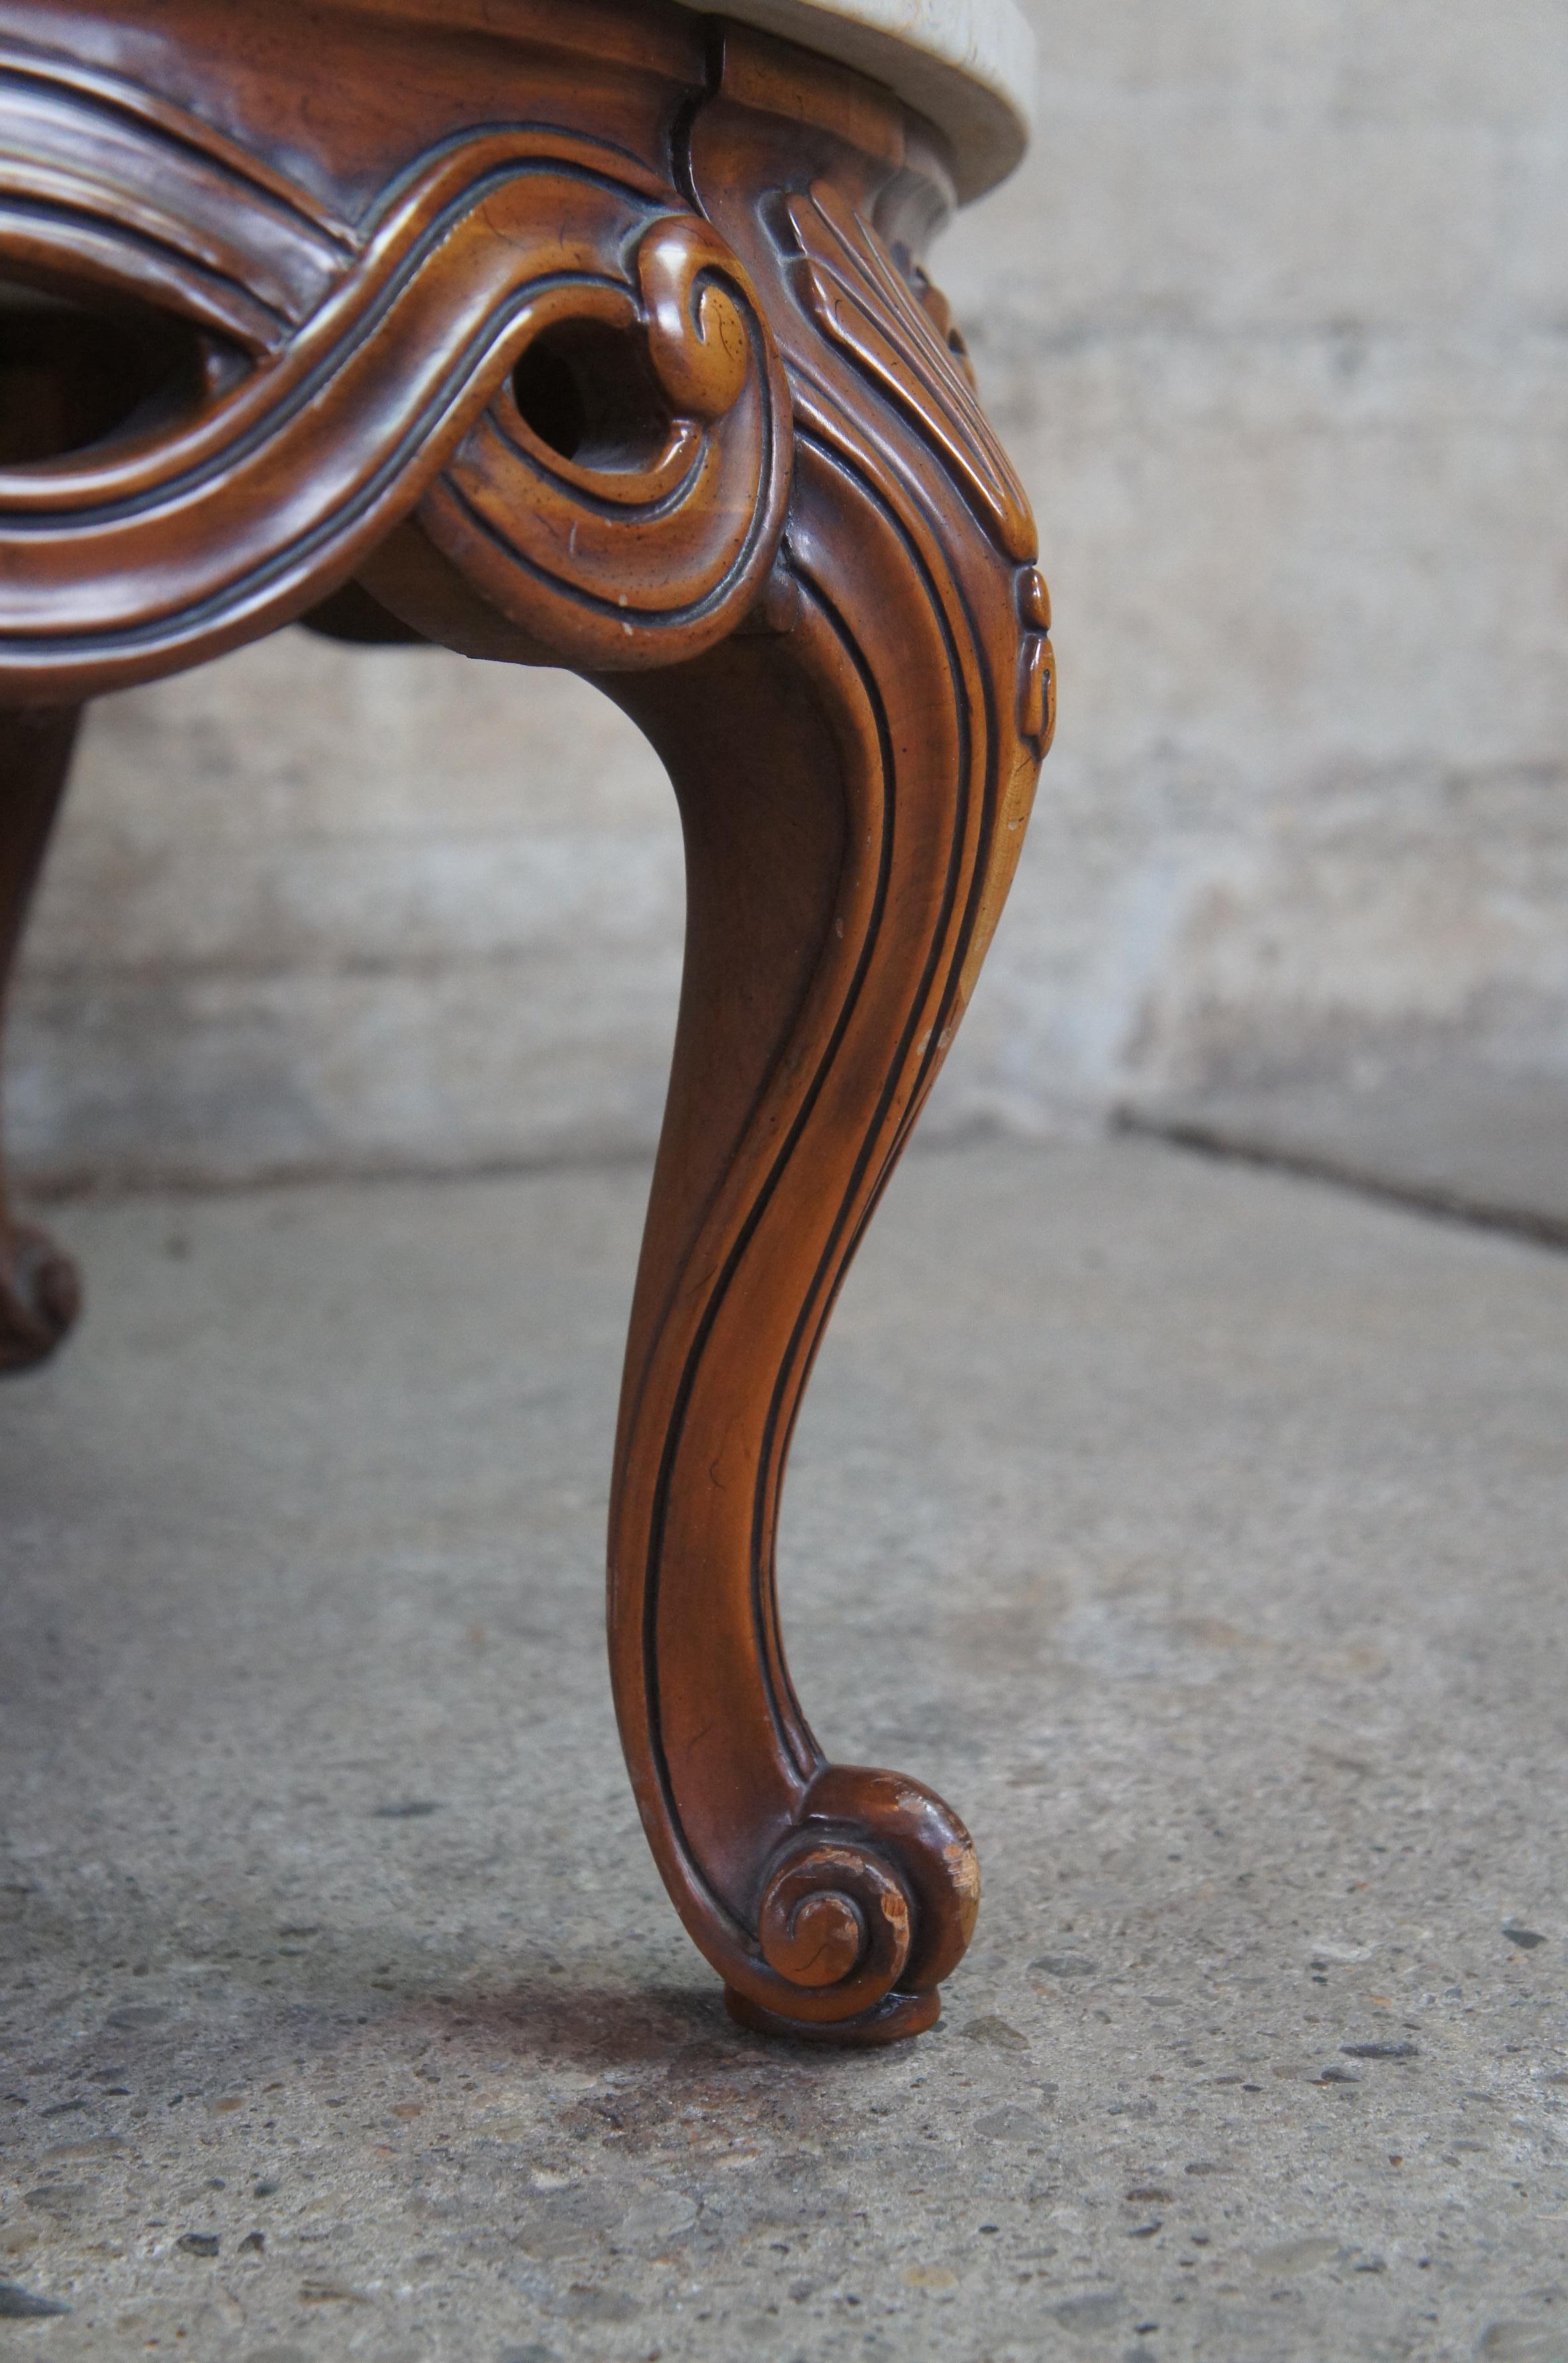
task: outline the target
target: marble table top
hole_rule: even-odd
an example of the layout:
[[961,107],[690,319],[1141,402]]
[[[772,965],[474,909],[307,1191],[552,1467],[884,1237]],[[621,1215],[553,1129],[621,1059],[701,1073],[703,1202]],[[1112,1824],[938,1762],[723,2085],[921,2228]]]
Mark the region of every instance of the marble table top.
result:
[[[959,196],[967,199],[985,192],[1014,167],[1027,146],[1033,116],[1037,65],[1033,32],[1016,0],[723,0],[720,12],[844,61],[882,82],[938,125],[952,144]],[[712,14],[712,0],[681,0]]]

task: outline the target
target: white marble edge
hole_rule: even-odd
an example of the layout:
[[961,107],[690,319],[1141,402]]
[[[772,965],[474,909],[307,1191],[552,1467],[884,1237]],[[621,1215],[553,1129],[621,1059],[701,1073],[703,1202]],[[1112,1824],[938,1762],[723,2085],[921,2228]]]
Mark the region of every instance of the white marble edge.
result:
[[852,66],[880,81],[938,125],[952,144],[958,195],[963,202],[981,194],[1010,172],[1024,154],[1033,125],[1039,63],[1033,30],[1014,0],[679,0],[680,5],[757,27]]

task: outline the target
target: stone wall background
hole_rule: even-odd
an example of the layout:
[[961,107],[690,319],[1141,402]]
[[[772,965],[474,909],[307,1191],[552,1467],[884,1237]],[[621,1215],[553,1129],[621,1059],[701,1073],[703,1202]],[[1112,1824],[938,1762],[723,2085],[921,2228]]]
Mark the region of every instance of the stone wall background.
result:
[[[1293,1108],[1297,1135],[1441,1104],[1496,1137],[1507,1105],[1568,1109],[1568,9],[1562,0],[1029,0],[1042,38],[1044,101],[1035,154],[1011,183],[960,220],[935,258],[1037,509],[1056,608],[1064,716],[1016,894],[931,1116],[930,1128],[1091,1126],[1122,1107],[1255,1129]],[[576,682],[423,653],[339,651],[293,632],[187,679],[107,701],[95,713],[27,955],[13,1021],[8,1115],[17,1167],[36,1183],[509,1163],[644,1150],[656,1130],[677,984],[682,895],[673,799],[627,724]]]

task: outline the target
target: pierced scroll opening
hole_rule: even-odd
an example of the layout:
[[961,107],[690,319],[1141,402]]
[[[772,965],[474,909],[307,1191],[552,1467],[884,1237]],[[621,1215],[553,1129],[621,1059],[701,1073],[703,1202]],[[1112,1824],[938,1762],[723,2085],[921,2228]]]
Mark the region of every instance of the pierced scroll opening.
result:
[[670,410],[648,366],[640,333],[585,320],[546,329],[531,343],[513,372],[513,394],[524,421],[551,450],[582,467],[608,471],[642,471],[652,466],[666,445],[671,424]]
[[143,305],[84,300],[0,276],[0,466],[12,467],[55,460],[176,417],[197,405],[225,370],[209,339],[184,321]]

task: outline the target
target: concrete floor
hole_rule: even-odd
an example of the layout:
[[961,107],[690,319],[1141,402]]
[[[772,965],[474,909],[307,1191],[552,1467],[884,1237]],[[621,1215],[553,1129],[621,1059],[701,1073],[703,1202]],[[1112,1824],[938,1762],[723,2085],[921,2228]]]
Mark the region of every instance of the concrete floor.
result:
[[619,1769],[602,1662],[599,1559],[608,1439],[643,1184],[634,1170],[72,1206],[58,1223],[86,1260],[92,1312],[58,1367],[0,1395],[5,1599],[0,1653],[0,2357],[238,2363],[1330,2363],[1374,2357],[1560,2363],[1568,2356],[1568,2023],[1564,2023],[1568,1259],[1298,1182],[1129,1140],[1099,1148],[926,1153],[905,1165],[844,1302],[798,1444],[784,1545],[795,1673],[828,1745],[933,1780],[975,1827],[988,1882],[978,1935],[935,2034],[885,2055],[803,2055],[742,2037],[661,1898]]
[[1452,1057],[1392,1074],[1374,1072],[1360,1089],[1321,1082],[1178,1094],[1128,1107],[1121,1119],[1132,1128],[1330,1178],[1406,1203],[1513,1230],[1559,1248],[1568,1247],[1568,1076],[1464,1069]]

